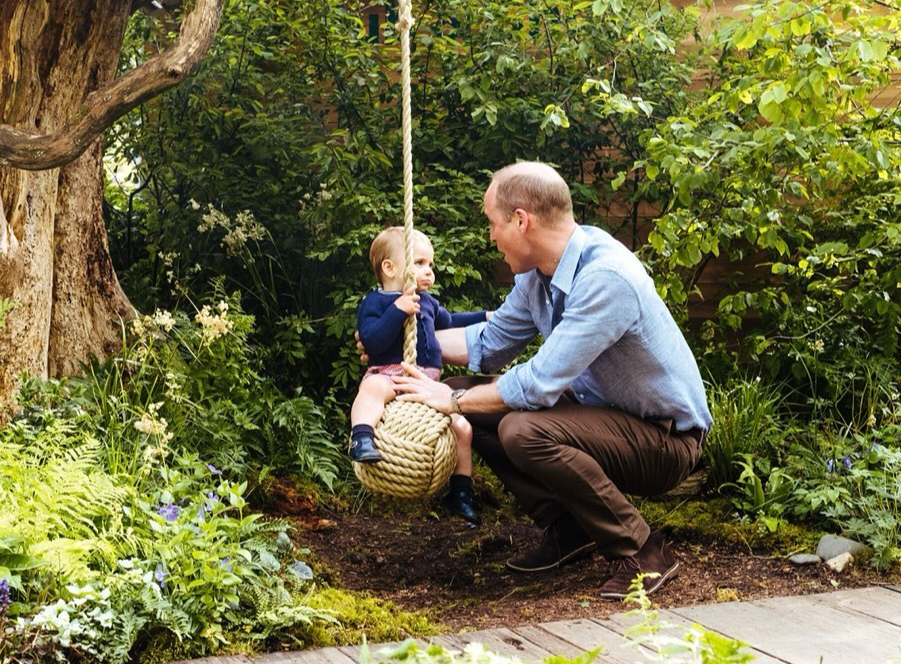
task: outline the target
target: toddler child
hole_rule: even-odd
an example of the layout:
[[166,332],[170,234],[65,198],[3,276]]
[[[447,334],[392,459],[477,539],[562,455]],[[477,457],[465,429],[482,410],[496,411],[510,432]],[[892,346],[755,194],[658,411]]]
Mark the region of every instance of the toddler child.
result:
[[[435,331],[452,327],[462,327],[484,321],[489,317],[486,311],[450,314],[427,290],[434,284],[433,262],[434,251],[429,239],[419,231],[414,231],[413,270],[415,285],[404,290],[405,255],[403,227],[390,227],[381,232],[372,242],[369,256],[379,287],[366,295],[358,311],[358,330],[360,339],[369,357],[369,364],[351,410],[351,439],[349,452],[352,460],[361,463],[377,463],[382,459],[374,440],[374,428],[382,417],[385,404],[394,399],[396,395],[391,377],[405,374],[400,364],[403,360],[404,322],[410,314],[417,314],[417,366],[433,380],[439,380],[442,365],[441,354]],[[471,476],[472,470],[471,450],[472,432],[470,424],[461,415],[451,415],[452,426],[457,442],[457,460],[454,472],[450,479],[450,489],[441,501],[446,508],[471,523],[480,524],[480,518],[473,505]]]

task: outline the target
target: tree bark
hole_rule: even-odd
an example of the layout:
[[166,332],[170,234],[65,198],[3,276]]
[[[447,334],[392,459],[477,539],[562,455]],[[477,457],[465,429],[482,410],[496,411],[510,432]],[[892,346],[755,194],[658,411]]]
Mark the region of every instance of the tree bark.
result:
[[198,0],[194,10],[183,21],[179,37],[169,49],[116,80],[115,76],[126,24],[133,0],[3,0],[0,4],[0,296],[17,302],[0,331],[0,421],[23,372],[45,378],[72,374],[93,357],[105,358],[120,349],[123,322],[136,314],[119,285],[109,253],[103,215],[102,131],[121,115],[184,79],[197,66],[215,36],[224,0]]

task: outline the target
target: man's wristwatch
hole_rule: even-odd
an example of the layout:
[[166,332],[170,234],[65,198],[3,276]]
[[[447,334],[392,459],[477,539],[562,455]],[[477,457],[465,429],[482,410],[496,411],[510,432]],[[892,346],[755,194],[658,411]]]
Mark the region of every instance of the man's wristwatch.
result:
[[458,401],[467,390],[464,388],[453,390],[450,396],[451,400],[452,414],[462,415],[463,413]]

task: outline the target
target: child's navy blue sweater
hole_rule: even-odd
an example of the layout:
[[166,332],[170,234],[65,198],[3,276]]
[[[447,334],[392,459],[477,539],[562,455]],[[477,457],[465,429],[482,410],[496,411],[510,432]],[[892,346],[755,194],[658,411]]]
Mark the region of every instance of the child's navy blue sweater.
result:
[[[403,359],[404,322],[408,315],[393,304],[402,293],[394,291],[388,292],[376,289],[365,296],[358,311],[358,329],[361,340],[369,357],[369,366],[377,366],[401,363]],[[426,292],[420,292],[417,332],[417,364],[426,367],[442,368],[441,351],[435,334],[436,330],[457,327],[463,327],[486,320],[486,311],[458,313],[451,314],[432,296]]]

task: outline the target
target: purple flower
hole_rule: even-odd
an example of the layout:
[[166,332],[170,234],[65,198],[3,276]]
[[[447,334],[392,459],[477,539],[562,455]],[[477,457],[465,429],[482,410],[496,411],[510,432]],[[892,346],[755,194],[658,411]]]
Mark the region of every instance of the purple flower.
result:
[[215,503],[219,501],[219,497],[218,496],[215,492],[211,491],[207,492],[206,497],[212,502],[210,503]]
[[208,470],[214,475],[222,475],[222,471],[218,469],[211,463],[207,463],[205,464]]
[[168,522],[174,522],[179,517],[180,507],[171,503],[170,503],[159,508],[158,513]]
[[155,581],[156,580],[157,584],[161,590],[165,588],[165,580],[169,574],[163,568],[162,564],[158,564],[155,571],[154,576]]
[[829,474],[830,473],[834,472],[835,466],[834,459],[829,459],[826,464],[826,470]]
[[843,458],[842,462],[843,466],[850,469],[852,466],[852,460],[850,456],[851,455],[847,455]]
[[0,578],[0,616],[2,616],[6,611],[11,602],[10,587],[7,578]]

